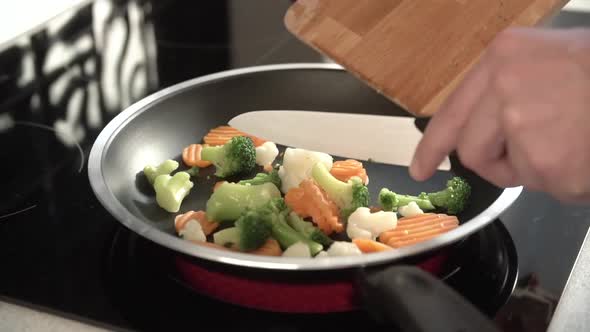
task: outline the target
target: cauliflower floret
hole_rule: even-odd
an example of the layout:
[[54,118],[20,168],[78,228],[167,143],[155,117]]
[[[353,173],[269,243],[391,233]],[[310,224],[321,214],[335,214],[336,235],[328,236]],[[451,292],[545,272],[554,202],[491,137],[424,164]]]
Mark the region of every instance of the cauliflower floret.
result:
[[189,241],[202,241],[202,242],[206,241],[206,237],[202,228],[201,224],[195,219],[189,220],[179,232],[180,236]]
[[275,143],[268,141],[257,147],[256,148],[256,164],[260,166],[265,166],[271,164],[279,154],[279,151]]
[[406,217],[410,217],[425,213],[420,208],[416,202],[413,201],[408,204],[404,206],[399,207],[398,210],[401,216]]
[[302,242],[297,242],[290,246],[283,252],[282,256],[289,257],[299,257],[310,258],[311,256],[310,250],[308,245]]
[[327,256],[348,256],[363,255],[359,248],[355,244],[351,242],[341,241],[335,241],[330,247],[327,251]]
[[329,256],[327,252],[322,250],[321,252],[320,250],[320,252],[316,254],[315,258],[328,257],[329,257]]
[[397,225],[397,216],[395,212],[387,211],[380,211],[373,213],[371,213],[369,208],[365,207],[359,207],[349,216],[347,224],[347,234],[350,239],[361,238],[365,238],[374,240],[383,232],[394,229]]
[[316,163],[321,162],[330,170],[333,164],[333,159],[329,154],[307,150],[299,148],[286,148],[282,165],[279,167],[278,174],[282,181],[281,190],[283,193],[287,193],[289,189],[300,186],[299,185],[302,181],[311,177],[311,170]]

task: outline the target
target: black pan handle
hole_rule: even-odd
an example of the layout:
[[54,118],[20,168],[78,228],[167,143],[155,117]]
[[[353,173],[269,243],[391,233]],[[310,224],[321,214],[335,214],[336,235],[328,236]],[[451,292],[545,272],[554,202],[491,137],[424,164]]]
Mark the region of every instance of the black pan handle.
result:
[[455,291],[438,279],[417,267],[411,266],[394,265],[383,269],[364,269],[360,271],[358,280],[359,294],[365,310],[375,319],[382,324],[395,326],[403,331],[412,332],[454,332],[465,331],[488,332],[500,332],[490,320]]

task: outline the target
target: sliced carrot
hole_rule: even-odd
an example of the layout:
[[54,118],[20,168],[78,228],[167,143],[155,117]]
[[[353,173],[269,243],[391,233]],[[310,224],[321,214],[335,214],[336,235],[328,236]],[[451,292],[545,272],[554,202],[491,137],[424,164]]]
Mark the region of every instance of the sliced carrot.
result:
[[443,214],[426,213],[419,215],[400,218],[395,229],[381,233],[379,236],[379,242],[383,243],[395,248],[412,245],[424,241],[428,240],[458,227],[459,222],[456,216]]
[[204,146],[200,144],[191,144],[183,149],[182,155],[184,163],[188,166],[194,166],[202,168],[209,167],[212,163],[208,161],[201,160],[201,152]]
[[360,178],[366,185],[368,182],[368,176],[366,171],[361,162],[353,159],[348,159],[334,162],[330,172],[334,177],[342,181],[347,182],[351,178],[356,176]]
[[212,221],[208,220],[206,216],[206,212],[201,210],[197,211],[189,211],[183,214],[177,215],[175,218],[175,228],[178,234],[184,228],[187,222],[191,220],[195,220],[199,222],[202,228],[205,235],[209,235],[219,227],[219,223]]
[[363,238],[356,238],[358,239],[353,239],[352,242],[358,247],[361,252],[366,253],[379,252],[381,251],[392,250],[393,248],[380,242],[369,239]]
[[213,191],[217,190],[222,184],[226,182],[227,181],[220,181],[216,182],[213,188]]
[[291,189],[285,194],[285,203],[297,214],[303,218],[311,217],[313,222],[317,225],[319,229],[327,235],[329,235],[335,232],[338,233],[343,231],[344,227],[340,220],[338,208],[334,202],[328,198],[327,194],[311,179],[306,179],[301,182],[299,186]]
[[248,251],[248,253],[257,255],[270,256],[281,256],[282,254],[282,250],[279,243],[274,239],[273,238],[269,238],[262,246],[252,251]]
[[253,142],[256,147],[260,146],[266,142],[264,139],[251,135],[242,132],[235,128],[230,126],[225,125],[223,126],[219,126],[212,129],[205,135],[204,139],[204,143],[214,146],[218,145],[222,145],[226,143],[234,137],[239,136],[246,136],[251,138]]

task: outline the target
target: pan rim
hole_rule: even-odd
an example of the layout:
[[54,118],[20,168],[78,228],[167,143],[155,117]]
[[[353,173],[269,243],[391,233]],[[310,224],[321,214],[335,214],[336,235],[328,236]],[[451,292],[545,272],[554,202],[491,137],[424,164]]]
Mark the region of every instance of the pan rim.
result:
[[474,233],[496,219],[510,207],[518,198],[523,190],[522,186],[505,188],[497,199],[485,210],[453,230],[426,241],[409,247],[388,251],[357,256],[327,257],[320,259],[258,256],[239,252],[231,252],[194,244],[150,225],[128,211],[116,198],[109,188],[103,175],[104,156],[113,140],[125,124],[149,109],[150,105],[193,87],[232,77],[268,71],[297,70],[345,70],[341,65],[329,63],[286,63],[245,67],[217,72],[183,81],[153,93],[132,104],[118,114],[101,130],[90,151],[87,168],[89,180],[96,197],[106,210],[119,222],[131,230],[157,244],[185,255],[214,262],[242,267],[275,270],[329,270],[371,266],[395,262],[402,259],[425,253],[454,243]]

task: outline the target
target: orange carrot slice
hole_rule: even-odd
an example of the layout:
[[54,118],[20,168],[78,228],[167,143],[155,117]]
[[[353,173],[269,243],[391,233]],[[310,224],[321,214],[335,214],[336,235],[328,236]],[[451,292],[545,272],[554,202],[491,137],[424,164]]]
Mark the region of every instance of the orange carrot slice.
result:
[[269,238],[262,246],[254,250],[250,251],[248,251],[248,253],[257,255],[270,256],[281,256],[282,254],[282,250],[279,243],[274,239],[273,238]]
[[218,145],[222,145],[226,143],[234,137],[239,136],[245,136],[249,137],[253,140],[254,146],[259,147],[267,141],[253,135],[249,135],[234,128],[230,126],[225,125],[223,126],[219,126],[212,129],[205,135],[204,140],[205,144],[208,144],[213,146]]
[[317,225],[319,229],[327,235],[329,235],[335,232],[338,233],[344,231],[344,226],[340,221],[339,210],[335,203],[329,199],[326,193],[311,179],[307,179],[302,181],[298,187],[290,189],[285,196],[285,203],[297,214],[303,218],[311,217],[313,222]]
[[366,171],[361,162],[353,159],[348,159],[334,162],[330,172],[334,177],[346,183],[350,178],[357,176],[366,184],[368,183],[368,176]]
[[199,222],[202,228],[205,235],[209,235],[219,227],[219,223],[212,221],[208,220],[206,216],[206,212],[201,210],[197,211],[189,211],[183,214],[177,215],[175,218],[175,228],[178,234],[184,228],[187,222],[191,220],[195,220]]
[[353,239],[352,242],[358,247],[361,252],[366,253],[379,252],[381,251],[392,250],[393,248],[389,246],[379,242],[370,239],[360,238],[356,238],[358,239]]
[[201,160],[201,152],[204,146],[200,144],[191,144],[183,149],[182,157],[184,162],[187,166],[194,166],[202,168],[209,167],[212,163],[208,161]]
[[395,229],[379,234],[379,242],[383,243],[395,248],[412,245],[424,241],[431,239],[439,235],[458,227],[459,222],[456,216],[442,214],[427,213],[416,216],[400,218]]

